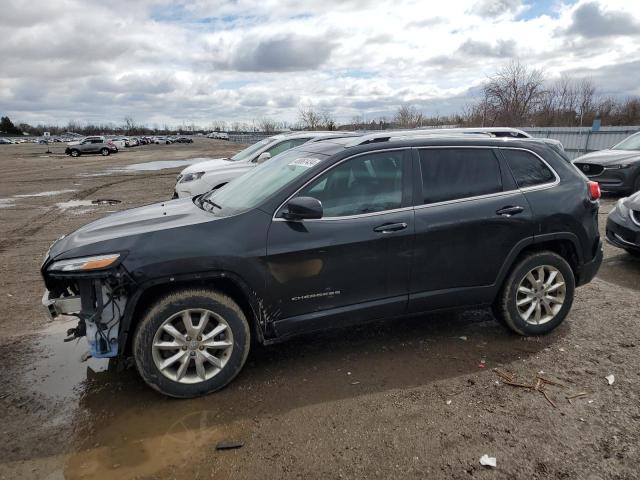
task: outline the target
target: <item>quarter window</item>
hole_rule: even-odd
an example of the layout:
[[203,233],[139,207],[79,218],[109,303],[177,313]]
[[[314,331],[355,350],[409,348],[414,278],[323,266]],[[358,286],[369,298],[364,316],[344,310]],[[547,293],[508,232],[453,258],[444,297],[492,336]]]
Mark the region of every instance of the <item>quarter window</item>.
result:
[[337,217],[370,213],[400,208],[403,204],[403,151],[391,151],[365,155],[346,161],[323,175],[299,192],[298,196],[308,196],[316,198],[322,202],[324,217]]
[[502,151],[506,158],[518,186],[522,188],[544,184],[552,182],[555,178],[553,173],[541,160],[531,153],[523,150],[512,150],[504,149]]
[[422,174],[424,202],[426,204],[453,200],[495,193],[503,191],[501,172],[498,161],[492,150],[486,149],[444,148],[440,149],[426,149],[420,150],[420,161]]

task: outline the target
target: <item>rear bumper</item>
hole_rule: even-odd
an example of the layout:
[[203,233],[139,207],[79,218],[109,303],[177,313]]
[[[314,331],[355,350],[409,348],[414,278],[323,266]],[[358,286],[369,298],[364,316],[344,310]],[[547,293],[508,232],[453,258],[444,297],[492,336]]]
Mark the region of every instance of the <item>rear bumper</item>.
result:
[[596,254],[592,260],[583,264],[579,268],[577,282],[576,286],[581,286],[586,284],[590,282],[596,275],[602,263],[603,259],[603,247],[601,239],[598,243],[597,251]]

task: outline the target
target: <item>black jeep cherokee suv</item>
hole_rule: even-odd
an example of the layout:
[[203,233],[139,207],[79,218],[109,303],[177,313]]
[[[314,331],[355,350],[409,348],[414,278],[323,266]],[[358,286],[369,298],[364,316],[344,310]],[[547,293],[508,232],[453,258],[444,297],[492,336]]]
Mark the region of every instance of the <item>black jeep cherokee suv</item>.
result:
[[75,314],[80,320],[69,335],[86,336],[95,357],[133,357],[141,376],[150,386],[172,397],[189,397],[215,391],[230,382],[242,368],[253,340],[267,345],[297,333],[453,307],[492,306],[496,318],[520,335],[539,335],[551,331],[563,321],[572,306],[575,288],[592,280],[603,258],[597,222],[599,188],[543,143],[524,140],[433,136],[406,140],[361,137],[329,140],[299,147],[273,158],[221,189],[197,197],[170,201],[116,213],[87,225],[52,244],[41,269],[47,289],[43,301],[52,315]]

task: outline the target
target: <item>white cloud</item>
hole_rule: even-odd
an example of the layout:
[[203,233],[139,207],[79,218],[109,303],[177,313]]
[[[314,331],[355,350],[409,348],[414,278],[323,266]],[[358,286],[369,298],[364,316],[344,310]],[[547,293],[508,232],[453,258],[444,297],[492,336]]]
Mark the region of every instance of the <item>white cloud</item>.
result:
[[[0,20],[0,59],[0,111],[19,121],[64,123],[69,120],[119,122],[127,115],[148,124],[190,121],[206,125],[215,120],[252,120],[266,115],[294,122],[299,104],[310,101],[333,112],[342,121],[357,115],[391,115],[400,103],[411,101],[430,114],[459,111],[485,77],[513,56],[554,76],[564,71],[608,81],[603,72],[613,71],[625,78],[626,64],[632,77],[640,60],[640,47],[633,37],[640,22],[640,3],[621,0],[575,2],[558,0],[546,9],[531,0],[455,0],[425,3],[419,0],[376,1],[372,0],[276,0],[196,1],[144,0],[138,2],[89,0],[4,0]],[[600,88],[610,94],[627,94],[630,82],[613,82]]]

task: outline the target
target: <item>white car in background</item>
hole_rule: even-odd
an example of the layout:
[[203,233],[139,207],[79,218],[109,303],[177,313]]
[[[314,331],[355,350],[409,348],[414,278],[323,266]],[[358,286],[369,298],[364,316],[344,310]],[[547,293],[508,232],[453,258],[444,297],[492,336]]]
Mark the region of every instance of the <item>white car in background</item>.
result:
[[222,186],[263,162],[285,151],[308,142],[331,138],[350,136],[355,134],[342,132],[316,132],[306,131],[287,134],[280,134],[266,138],[248,147],[229,158],[217,158],[193,164],[186,168],[178,175],[173,198],[192,197]]

